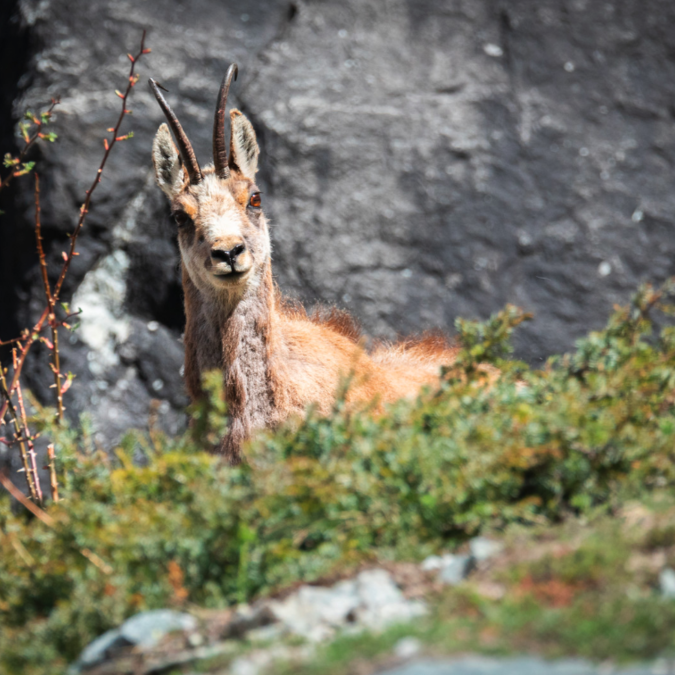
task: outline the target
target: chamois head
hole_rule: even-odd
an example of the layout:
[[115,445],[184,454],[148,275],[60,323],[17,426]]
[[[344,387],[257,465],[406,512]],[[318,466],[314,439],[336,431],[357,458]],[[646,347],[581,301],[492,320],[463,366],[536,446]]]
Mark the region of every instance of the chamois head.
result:
[[[169,122],[160,126],[153,143],[153,160],[157,183],[170,200],[172,213],[178,227],[178,241],[184,266],[196,287],[202,292],[234,294],[241,297],[247,288],[257,286],[264,266],[270,255],[270,240],[261,204],[260,192],[255,183],[259,150],[252,125],[239,110],[230,110],[231,129],[229,157],[225,143],[225,120],[227,96],[232,79],[237,77],[237,65],[232,64],[222,82],[215,114],[213,137],[213,151],[214,165],[201,169],[191,145],[177,118],[152,79],[150,85]],[[169,127],[173,132],[179,149],[174,144]]]

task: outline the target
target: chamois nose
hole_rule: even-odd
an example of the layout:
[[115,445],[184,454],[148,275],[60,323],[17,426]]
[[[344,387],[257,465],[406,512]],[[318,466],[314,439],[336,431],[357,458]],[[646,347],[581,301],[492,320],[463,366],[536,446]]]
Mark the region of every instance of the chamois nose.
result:
[[234,271],[234,264],[238,256],[246,250],[245,244],[241,243],[228,250],[217,248],[211,249],[210,255],[213,262],[216,263],[228,263]]

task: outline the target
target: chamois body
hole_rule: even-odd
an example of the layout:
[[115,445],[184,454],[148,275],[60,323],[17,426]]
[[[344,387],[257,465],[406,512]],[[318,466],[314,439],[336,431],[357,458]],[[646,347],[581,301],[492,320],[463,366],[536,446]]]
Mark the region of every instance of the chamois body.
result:
[[343,377],[352,377],[346,396],[348,403],[375,400],[378,406],[417,394],[421,386],[438,384],[441,366],[451,364],[457,351],[439,336],[379,345],[367,351],[357,328],[347,314],[332,308],[308,316],[302,307],[282,299],[272,278],[270,236],[261,206],[260,193],[254,182],[259,151],[252,126],[238,110],[231,110],[230,156],[223,150],[224,114],[227,92],[236,67],[231,67],[221,87],[214,128],[214,168],[201,169],[179,124],[153,82],[152,86],[179,143],[180,159],[166,124],[160,127],[153,146],[153,158],[158,184],[169,198],[178,226],[186,318],[185,341],[185,375],[187,392],[194,401],[204,395],[201,388],[203,372],[222,370],[229,415],[228,431],[219,450],[233,463],[241,462],[241,446],[254,430],[274,426],[295,414],[302,414],[311,403],[322,413],[330,412]]

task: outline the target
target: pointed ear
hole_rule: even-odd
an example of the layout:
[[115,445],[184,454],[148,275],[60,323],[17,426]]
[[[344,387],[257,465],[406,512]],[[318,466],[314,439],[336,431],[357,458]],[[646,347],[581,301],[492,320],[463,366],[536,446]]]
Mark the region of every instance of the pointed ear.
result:
[[260,152],[253,127],[246,117],[239,110],[233,109],[230,111],[231,123],[231,132],[229,162],[230,169],[238,170],[246,177],[253,181],[258,169],[258,156]]
[[167,124],[163,123],[159,128],[154,140],[152,154],[157,184],[170,199],[174,198],[182,186],[184,177],[181,161]]

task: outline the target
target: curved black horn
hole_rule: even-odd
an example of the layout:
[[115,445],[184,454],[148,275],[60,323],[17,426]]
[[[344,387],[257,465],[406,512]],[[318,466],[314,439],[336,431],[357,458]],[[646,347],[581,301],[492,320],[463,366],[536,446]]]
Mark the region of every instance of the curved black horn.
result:
[[150,78],[149,82],[155,96],[167,119],[176,139],[179,149],[183,164],[187,172],[190,182],[194,184],[198,183],[202,180],[203,176],[193,149],[174,112],[173,112],[160,91],[157,84],[154,79]]
[[215,171],[218,178],[225,179],[229,177],[230,173],[228,162],[227,148],[225,140],[225,123],[227,99],[232,79],[237,79],[238,71],[238,67],[236,63],[232,63],[229,67],[220,88],[214,121],[213,136],[213,152]]

